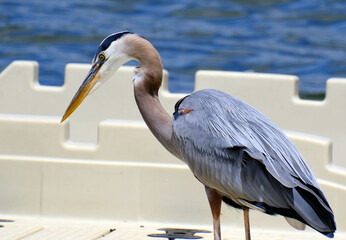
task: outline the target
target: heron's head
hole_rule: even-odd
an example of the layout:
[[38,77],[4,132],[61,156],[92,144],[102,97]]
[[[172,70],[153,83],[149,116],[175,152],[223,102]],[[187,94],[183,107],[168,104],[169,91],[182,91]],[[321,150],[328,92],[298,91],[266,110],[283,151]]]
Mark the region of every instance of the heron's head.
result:
[[98,48],[92,61],[92,66],[89,72],[66,110],[61,122],[65,121],[75,110],[81,103],[85,98],[91,91],[96,89],[104,82],[108,79],[112,72],[116,71],[119,67],[128,61],[131,60],[131,56],[128,55],[127,45],[124,41],[125,36],[133,33],[126,31],[120,32],[110,35],[103,40]]

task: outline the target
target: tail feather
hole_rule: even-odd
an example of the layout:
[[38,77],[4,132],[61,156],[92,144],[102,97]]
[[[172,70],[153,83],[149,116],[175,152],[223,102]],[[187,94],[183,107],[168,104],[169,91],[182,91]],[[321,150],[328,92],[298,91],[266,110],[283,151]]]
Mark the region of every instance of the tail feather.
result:
[[[293,199],[291,203],[291,206],[298,214],[304,221],[306,224],[325,235],[332,238],[336,229],[336,226],[333,213],[323,195],[322,196],[323,199],[311,192],[298,187],[293,189],[292,188]],[[322,202],[326,203],[326,207]]]
[[[284,216],[290,225],[299,229],[303,229],[305,224],[311,227],[329,238],[333,238],[336,230],[336,226],[333,213],[321,190],[318,194],[312,193],[312,190],[308,191],[308,187],[304,189],[297,187],[295,188],[285,188],[286,199],[291,207],[289,208],[285,208],[273,207],[263,202],[246,201],[256,209],[261,208],[266,214],[273,215],[278,214]],[[222,197],[224,202],[233,207],[242,209],[243,207],[226,197]]]
[[329,228],[318,215],[313,206],[311,206],[294,188],[293,190],[293,196],[294,200],[293,202],[293,206],[292,206],[303,219],[313,228],[323,232],[330,230],[330,226]]

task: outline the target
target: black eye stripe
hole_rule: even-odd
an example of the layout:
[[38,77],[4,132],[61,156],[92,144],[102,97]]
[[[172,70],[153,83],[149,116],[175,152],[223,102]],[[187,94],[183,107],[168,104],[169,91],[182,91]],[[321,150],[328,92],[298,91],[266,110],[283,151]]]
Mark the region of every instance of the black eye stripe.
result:
[[115,41],[123,36],[127,34],[133,34],[132,32],[126,31],[122,31],[124,32],[119,32],[111,35],[107,37],[101,42],[100,47],[101,48],[104,50],[108,48],[113,41]]
[[101,52],[107,49],[111,44],[111,43],[124,36],[125,35],[129,34],[133,34],[132,32],[126,31],[122,31],[124,32],[120,32],[112,34],[107,37],[102,41],[97,50],[94,57],[93,61],[95,61],[99,54]]

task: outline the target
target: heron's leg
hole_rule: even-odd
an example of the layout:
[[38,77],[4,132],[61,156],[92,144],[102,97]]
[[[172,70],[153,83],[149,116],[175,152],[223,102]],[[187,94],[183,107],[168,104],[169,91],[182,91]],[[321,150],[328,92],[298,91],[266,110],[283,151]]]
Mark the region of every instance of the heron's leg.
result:
[[250,229],[249,214],[249,210],[250,209],[247,208],[243,209],[244,217],[245,233],[246,240],[251,240]]
[[222,196],[218,194],[218,192],[213,189],[209,188],[206,185],[205,187],[206,193],[208,198],[212,214],[213,218],[213,224],[214,240],[221,240],[220,221],[220,214],[221,210]]

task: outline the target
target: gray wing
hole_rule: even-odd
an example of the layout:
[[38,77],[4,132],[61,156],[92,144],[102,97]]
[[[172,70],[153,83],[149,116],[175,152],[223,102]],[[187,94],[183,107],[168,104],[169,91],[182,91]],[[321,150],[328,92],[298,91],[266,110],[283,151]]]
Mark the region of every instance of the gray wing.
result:
[[[179,108],[194,110],[186,114],[176,115],[173,121],[173,130],[178,139],[184,141],[190,140],[193,148],[208,152],[214,152],[221,155],[226,153],[229,148],[240,147],[253,158],[262,162],[270,173],[273,176],[285,186],[290,187],[297,186],[296,179],[299,178],[304,183],[319,187],[310,169],[297,149],[279,128],[270,120],[254,108],[242,101],[236,98],[217,90],[208,89],[197,92],[190,95],[181,102]],[[189,151],[193,149],[185,149]]]
[[[294,204],[306,207],[306,202],[294,188],[298,187],[306,191],[317,199],[316,205],[322,205],[325,210],[332,215],[332,212],[309,167],[297,149],[279,128],[271,121],[258,111],[241,100],[219,91],[209,89],[196,92],[177,103],[173,121],[173,129],[183,160],[187,163],[197,179],[207,186],[217,190],[225,196],[233,200],[246,201],[250,203],[263,203],[273,208],[291,208]],[[300,220],[307,223],[315,228],[323,229],[325,224],[314,214],[307,216],[304,209],[295,209],[301,216]],[[290,214],[281,214],[286,216]]]

